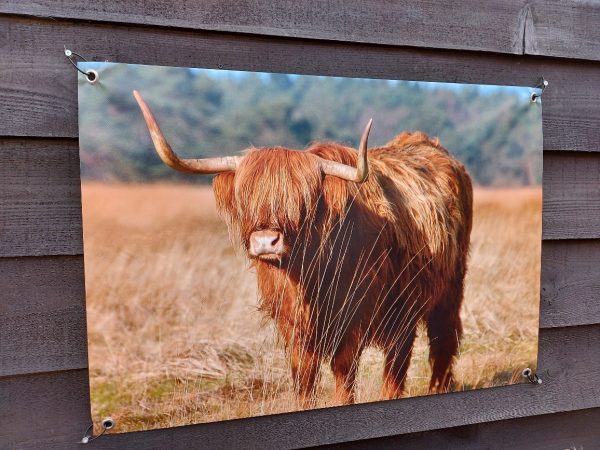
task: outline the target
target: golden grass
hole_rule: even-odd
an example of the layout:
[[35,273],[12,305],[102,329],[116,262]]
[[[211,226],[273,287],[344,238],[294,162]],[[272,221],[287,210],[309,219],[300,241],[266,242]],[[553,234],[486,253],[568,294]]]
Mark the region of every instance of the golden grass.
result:
[[[211,188],[176,185],[115,185],[83,183],[86,282],[92,412],[96,423],[109,414],[117,420],[116,433],[292,411],[295,403],[287,362],[270,321],[265,321],[257,309],[256,281],[242,253],[231,245],[224,222],[217,216]],[[459,389],[489,387],[519,381],[522,368],[536,365],[538,324],[541,222],[541,189],[476,190],[470,265],[463,309],[464,336],[455,370]],[[368,349],[361,359],[357,401],[377,401],[381,385],[382,357],[377,350]],[[429,379],[427,343],[420,331],[408,376],[407,395],[425,395]],[[329,368],[323,365],[318,407],[330,406],[334,383]]]

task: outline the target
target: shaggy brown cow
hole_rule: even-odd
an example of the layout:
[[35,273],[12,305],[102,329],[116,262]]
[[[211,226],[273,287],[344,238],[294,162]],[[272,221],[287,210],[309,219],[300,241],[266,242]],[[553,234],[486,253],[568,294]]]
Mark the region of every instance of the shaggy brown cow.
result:
[[403,133],[384,146],[366,151],[370,121],[363,135],[358,151],[333,143],[316,143],[304,151],[281,148],[251,148],[242,156],[205,159],[179,159],[167,143],[142,97],[134,91],[158,154],[167,165],[182,171],[194,173],[219,173],[212,182],[217,204],[228,220],[229,227],[238,235],[256,270],[262,310],[274,319],[291,358],[292,376],[303,407],[313,405],[320,364],[325,358],[330,359],[336,382],[336,401],[351,404],[355,399],[355,381],[359,359],[364,348],[371,345],[381,348],[385,355],[382,399],[397,398],[402,395],[418,322],[425,322],[429,341],[432,371],[430,390],[435,393],[448,390],[452,377],[452,366],[462,333],[460,313],[472,221],[472,184],[464,166],[452,157],[438,142],[422,133]]

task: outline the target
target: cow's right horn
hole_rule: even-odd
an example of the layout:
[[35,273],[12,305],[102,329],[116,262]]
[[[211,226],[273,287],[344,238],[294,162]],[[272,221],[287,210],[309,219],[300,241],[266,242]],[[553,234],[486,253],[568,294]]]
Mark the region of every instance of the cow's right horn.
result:
[[233,156],[199,159],[180,159],[171,148],[160,129],[150,109],[139,92],[134,89],[133,94],[142,112],[156,151],[163,162],[167,165],[182,172],[204,174],[211,174],[229,171],[235,171],[242,157],[238,156]]

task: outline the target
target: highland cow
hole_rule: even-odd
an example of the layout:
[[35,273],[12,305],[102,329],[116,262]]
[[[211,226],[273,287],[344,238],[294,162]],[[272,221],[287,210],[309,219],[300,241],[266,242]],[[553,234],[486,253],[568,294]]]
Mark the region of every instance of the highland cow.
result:
[[371,120],[363,133],[358,151],[335,143],[315,143],[303,151],[278,147],[249,149],[241,156],[201,159],[180,159],[172,150],[162,134],[150,110],[139,93],[134,92],[160,158],[172,168],[189,173],[216,174],[213,184],[217,205],[226,218],[231,232],[237,236],[256,270],[261,310],[273,319],[290,358],[293,382],[303,407],[314,405],[321,361],[329,360],[336,382],[335,401],[346,404],[355,402],[355,382],[361,353],[367,346],[376,346],[385,353],[382,399],[399,398],[403,392],[418,323],[424,323],[429,341],[429,358],[432,370],[430,392],[449,391],[452,381],[452,365],[457,353],[462,331],[460,314],[472,222],[472,184],[464,166],[450,155],[439,143],[420,132],[400,134],[383,147],[366,149]]

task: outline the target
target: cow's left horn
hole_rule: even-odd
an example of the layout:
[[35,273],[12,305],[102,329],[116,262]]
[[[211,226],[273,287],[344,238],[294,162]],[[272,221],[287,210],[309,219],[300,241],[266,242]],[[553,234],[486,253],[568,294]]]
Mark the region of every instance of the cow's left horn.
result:
[[238,156],[233,156],[199,159],[180,159],[177,155],[171,148],[159,127],[150,109],[139,92],[134,90],[133,94],[142,112],[156,151],[163,162],[167,165],[182,172],[204,174],[211,174],[229,171],[235,171],[242,157]]
[[358,150],[357,164],[356,168],[334,161],[323,159],[320,162],[323,173],[341,178],[350,181],[361,183],[365,181],[369,172],[367,156],[367,146],[369,133],[372,125],[372,119],[370,119],[366,126],[361,138]]

